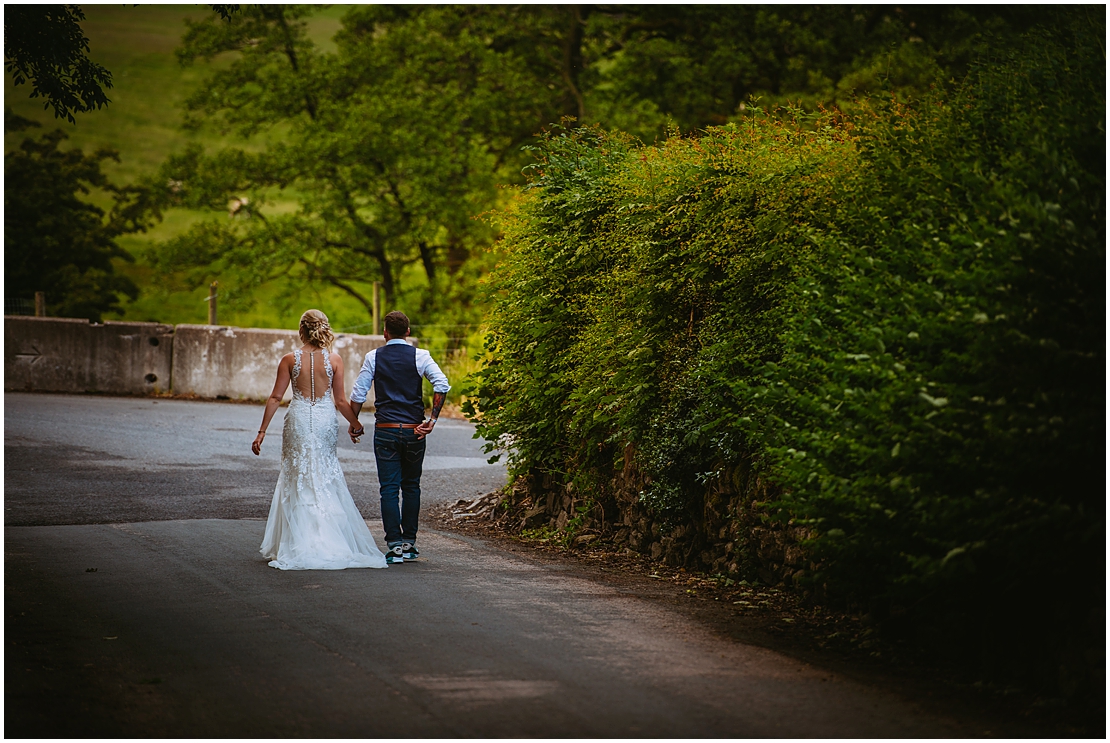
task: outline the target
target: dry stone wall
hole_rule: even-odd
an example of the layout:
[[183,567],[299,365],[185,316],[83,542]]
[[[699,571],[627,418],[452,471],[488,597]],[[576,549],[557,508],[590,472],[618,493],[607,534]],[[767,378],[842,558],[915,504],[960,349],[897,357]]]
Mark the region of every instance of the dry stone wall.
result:
[[648,483],[633,464],[632,449],[627,450],[623,469],[604,488],[584,493],[552,476],[518,476],[508,494],[498,494],[502,504],[489,510],[488,516],[501,521],[501,527],[513,532],[546,528],[575,546],[601,538],[669,565],[729,576],[756,575],[767,585],[795,583],[815,569],[800,545],[808,535],[804,528],[774,522],[764,504],[775,496],[771,484],[743,469],[728,472],[703,491],[700,506],[683,524],[671,525],[641,504],[639,495]]

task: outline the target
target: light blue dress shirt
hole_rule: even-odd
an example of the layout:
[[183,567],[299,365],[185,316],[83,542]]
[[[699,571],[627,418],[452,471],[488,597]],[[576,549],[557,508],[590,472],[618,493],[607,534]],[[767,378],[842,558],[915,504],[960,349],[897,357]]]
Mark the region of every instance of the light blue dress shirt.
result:
[[[432,384],[434,392],[446,393],[451,389],[448,380],[427,350],[417,348],[415,355],[416,369],[419,375],[427,379]],[[354,383],[351,394],[351,402],[364,403],[373,383],[375,368],[376,348],[366,354],[364,362]],[[408,344],[404,339],[395,338],[388,341],[386,345],[399,344]]]

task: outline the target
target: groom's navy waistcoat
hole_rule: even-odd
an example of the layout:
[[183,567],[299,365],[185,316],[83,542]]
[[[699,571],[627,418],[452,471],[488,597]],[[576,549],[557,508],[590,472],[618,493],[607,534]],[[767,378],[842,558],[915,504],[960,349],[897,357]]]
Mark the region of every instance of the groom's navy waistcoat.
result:
[[375,351],[374,400],[377,422],[404,423],[422,423],[424,416],[424,409],[422,397],[422,379],[416,364],[416,348],[407,344],[387,344]]

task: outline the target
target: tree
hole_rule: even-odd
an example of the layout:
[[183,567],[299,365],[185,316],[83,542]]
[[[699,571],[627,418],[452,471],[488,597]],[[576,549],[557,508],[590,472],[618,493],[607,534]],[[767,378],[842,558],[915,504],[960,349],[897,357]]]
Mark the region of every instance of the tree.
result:
[[647,140],[662,133],[668,120],[685,132],[728,122],[742,113],[751,97],[761,97],[764,108],[792,101],[810,108],[850,104],[858,95],[893,87],[907,92],[920,91],[960,73],[981,49],[984,33],[1009,33],[1044,15],[1044,10],[994,6],[841,6],[677,5],[619,6],[581,6],[586,23],[583,51],[583,91],[589,120],[634,133]]
[[[87,156],[80,149],[58,150],[67,135],[59,129],[37,138],[26,137],[17,149],[5,154],[5,296],[30,299],[37,290],[46,293],[48,313],[55,316],[84,317],[98,322],[103,312],[118,311],[121,294],[135,299],[139,291],[132,280],[114,272],[113,259],[134,260],[114,241],[120,235],[144,230],[161,214],[150,193],[141,187],[116,187],[100,170],[104,160],[118,160],[118,153],[105,148]],[[111,194],[114,204],[109,213],[82,199],[95,189]],[[12,114],[9,108],[5,113],[5,132],[15,132],[40,125]]]
[[[180,56],[184,63],[230,51],[239,53],[229,70],[211,78],[187,104],[191,123],[249,137],[260,133],[271,142],[260,151],[239,145],[209,155],[196,148],[171,159],[163,170],[164,181],[177,184],[177,203],[223,211],[228,203],[235,204],[234,217],[207,220],[164,247],[159,264],[168,271],[185,271],[197,285],[217,271],[231,301],[249,303],[253,289],[264,282],[289,281],[296,291],[308,285],[337,287],[370,309],[368,282],[381,281],[388,303],[399,302],[401,277],[408,266],[418,267],[423,278],[408,301],[419,301],[423,313],[444,307],[447,298],[460,299],[461,271],[473,251],[492,242],[492,227],[474,217],[498,204],[497,180],[520,168],[519,147],[545,118],[559,116],[559,94],[542,84],[519,53],[517,41],[498,31],[498,22],[520,11],[475,14],[463,9],[359,6],[347,14],[335,54],[323,55],[306,37],[302,19],[310,9],[287,6],[250,6],[229,24],[208,21],[190,24]],[[296,198],[297,210],[280,214],[270,207],[279,196]]]

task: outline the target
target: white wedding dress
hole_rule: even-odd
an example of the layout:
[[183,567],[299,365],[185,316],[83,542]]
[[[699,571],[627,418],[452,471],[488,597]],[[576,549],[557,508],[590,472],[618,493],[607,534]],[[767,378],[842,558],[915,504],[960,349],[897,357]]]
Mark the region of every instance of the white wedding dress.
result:
[[273,498],[260,553],[271,560],[268,565],[283,570],[337,570],[349,568],[386,568],[387,563],[353,501],[337,457],[337,420],[331,385],[333,371],[326,350],[323,354],[328,383],[323,396],[315,397],[315,354],[310,354],[311,391],[308,398],[298,388],[297,381],[301,371],[302,351],[296,350],[292,373],[293,398],[284,417],[281,470]]

